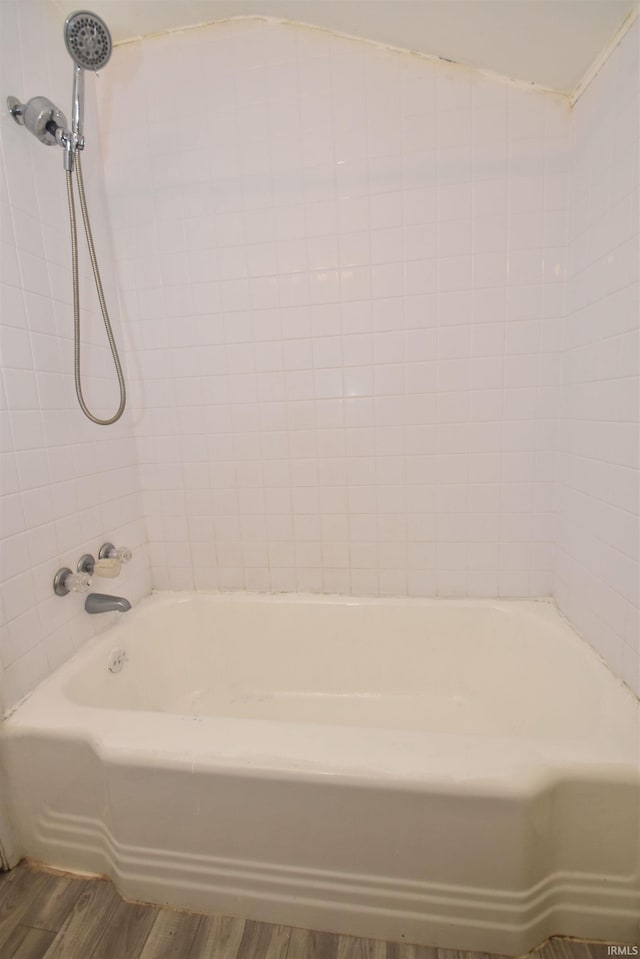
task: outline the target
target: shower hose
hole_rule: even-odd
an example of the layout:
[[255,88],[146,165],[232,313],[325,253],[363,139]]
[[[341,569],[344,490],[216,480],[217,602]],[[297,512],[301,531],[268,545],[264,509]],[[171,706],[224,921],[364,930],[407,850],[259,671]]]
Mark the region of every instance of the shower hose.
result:
[[81,209],[89,254],[102,316],[118,380],[120,395],[119,405],[112,417],[102,419],[93,414],[86,405],[82,390],[80,352],[80,316],[78,262],[78,246],[72,172],[66,170],[66,179],[71,235],[73,296],[74,308],[74,367],[75,389],[80,408],[87,418],[97,425],[110,425],[118,421],[124,412],[126,401],[126,388],[121,363],[113,333],[104,295],[93,239],[86,202],[80,154],[75,152],[75,167]]

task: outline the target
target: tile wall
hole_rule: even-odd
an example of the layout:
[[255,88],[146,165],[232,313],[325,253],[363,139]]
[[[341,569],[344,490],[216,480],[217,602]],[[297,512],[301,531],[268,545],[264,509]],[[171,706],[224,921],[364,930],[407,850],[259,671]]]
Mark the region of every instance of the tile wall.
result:
[[484,77],[475,71],[277,22],[246,20],[190,30],[120,46],[100,88],[100,117],[108,197],[126,314],[134,345],[129,364],[144,504],[155,587],[325,591],[373,595],[522,596],[552,594],[556,525],[556,434],[566,262],[570,117],[567,99]]
[[639,172],[638,159],[640,103],[640,29],[638,20],[579,100],[573,110],[575,143],[571,185],[571,248],[560,438],[559,533],[556,595],[561,608],[616,672],[640,695],[640,649],[638,541],[639,523],[639,316]]
[[[107,432],[87,422],[77,408],[73,389],[68,231],[61,154],[43,147],[5,115],[0,119],[1,327],[3,365],[0,398],[2,498],[0,672],[5,710],[112,618],[85,616],[79,595],[59,600],[50,594],[53,572],[109,539],[132,546],[136,557],[114,590],[136,601],[153,586],[457,596],[557,596],[560,606],[618,674],[638,691],[637,447],[638,26],[629,34],[575,107],[575,144],[567,99],[486,77],[475,71],[275,22],[246,19],[119,46],[97,84],[88,77],[86,174],[94,227],[117,336],[124,348],[131,403],[124,420]],[[2,0],[0,87],[21,97],[44,93],[68,111],[71,81],[60,16],[48,0]],[[82,270],[88,399],[106,414],[116,403],[114,380],[85,263]]]
[[[61,148],[45,148],[27,131],[18,127],[3,109],[1,119],[0,223],[2,232],[0,290],[2,373],[0,389],[0,563],[1,575],[0,674],[3,706],[6,711],[95,632],[108,625],[115,615],[87,616],[82,609],[83,596],[74,594],[58,599],[51,590],[54,573],[62,565],[74,568],[82,552],[95,552],[106,539],[129,545],[136,551],[133,562],[118,580],[93,584],[137,600],[150,589],[131,413],[109,431],[89,423],[77,408],[73,384],[70,249]],[[62,17],[47,0],[2,0],[0,7],[0,88],[3,102],[8,93],[24,98],[46,94],[69,116],[72,68],[62,37]],[[97,135],[94,82],[88,76],[85,169],[88,201],[116,334],[122,343],[113,273],[99,139]],[[117,406],[114,375],[85,261],[82,265],[87,400],[105,414]]]

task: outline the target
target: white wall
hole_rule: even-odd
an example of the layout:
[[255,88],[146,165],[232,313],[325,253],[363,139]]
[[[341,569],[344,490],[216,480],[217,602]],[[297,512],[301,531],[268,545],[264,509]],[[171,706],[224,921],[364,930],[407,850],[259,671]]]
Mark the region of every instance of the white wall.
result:
[[544,595],[552,593],[555,529],[555,450],[565,273],[569,112],[565,99],[484,78],[476,72],[295,26],[240,20],[118,47],[99,93],[107,188],[127,315],[135,343],[135,360],[130,362],[143,493],[155,585],[422,595]]
[[614,669],[640,695],[638,591],[640,579],[638,566],[639,368],[639,199],[638,134],[640,110],[639,25],[638,20],[573,108],[575,138],[571,201],[571,247],[568,312],[566,327],[563,401],[560,434],[560,515],[556,593],[560,607]]
[[[0,396],[1,499],[0,584],[1,607],[0,652],[3,708],[7,710],[96,631],[108,625],[114,614],[88,617],[82,608],[84,597],[73,594],[61,599],[53,595],[52,579],[59,566],[74,568],[82,552],[96,552],[104,540],[123,542],[137,550],[134,561],[118,581],[94,580],[94,588],[126,595],[134,601],[149,591],[148,567],[130,412],[118,425],[107,429],[89,424],[77,407],[73,386],[70,246],[61,148],[45,148],[26,130],[17,126],[3,108],[0,123],[2,170],[0,177],[0,220],[2,231],[0,290],[2,373]],[[72,68],[62,37],[62,18],[48,0],[2,0],[0,7],[0,91],[23,99],[46,94],[69,116]],[[116,334],[122,343],[115,292],[99,140],[97,136],[94,83],[88,78],[86,181],[89,207]],[[96,303],[86,274],[86,259],[83,266],[83,321],[90,346],[83,351],[89,403],[109,413],[117,406],[117,389]]]

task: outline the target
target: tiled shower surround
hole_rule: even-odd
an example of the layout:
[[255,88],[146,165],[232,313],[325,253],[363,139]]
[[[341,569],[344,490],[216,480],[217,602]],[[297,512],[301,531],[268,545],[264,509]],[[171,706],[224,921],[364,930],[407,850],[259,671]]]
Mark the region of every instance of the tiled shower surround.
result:
[[315,30],[256,19],[220,24],[121,46],[99,93],[106,180],[126,315],[135,358],[129,370],[154,583],[159,587],[318,591],[421,596],[535,596],[551,594],[554,567],[556,446],[565,286],[570,127],[568,101],[452,66]]
[[640,261],[638,245],[640,212],[638,159],[640,107],[640,32],[638,20],[573,110],[575,145],[571,185],[570,263],[564,361],[564,388],[560,421],[559,524],[556,595],[561,609],[618,673],[640,694],[640,623],[638,618],[640,579],[638,564],[640,399],[638,390],[640,357],[638,284]]
[[[59,566],[74,569],[82,553],[95,553],[105,540],[129,545],[136,557],[118,580],[94,580],[94,589],[125,594],[135,601],[146,594],[150,587],[131,412],[109,430],[89,424],[77,407],[73,383],[73,313],[71,295],[70,244],[62,149],[43,147],[32,135],[17,127],[4,107],[8,93],[24,99],[45,94],[69,117],[72,65],[63,43],[60,13],[46,0],[1,0],[0,5],[0,129],[2,145],[0,177],[0,345],[2,365],[0,392],[0,691],[3,709],[8,709],[97,632],[110,625],[114,616],[88,616],[83,609],[84,595],[72,594],[62,600],[53,594],[52,579]],[[84,164],[90,213],[116,336],[122,341],[105,196],[93,77],[87,77],[86,147]],[[87,401],[105,416],[117,407],[117,387],[86,259],[81,246],[81,301],[83,305],[83,361]],[[78,208],[79,243],[85,242]]]
[[[9,480],[3,505],[19,527],[4,527],[3,597],[11,602],[17,580],[30,583],[20,613],[7,606],[0,650],[5,671],[4,708],[9,707],[98,627],[75,596],[60,602],[47,592],[55,569],[108,537],[137,549],[128,576],[103,587],[134,599],[155,588],[303,590],[375,595],[557,596],[561,609],[638,692],[637,566],[637,274],[631,268],[637,223],[637,22],[571,111],[568,99],[458,66],[295,25],[247,18],[120,45],[96,83],[99,116],[88,106],[87,186],[103,271],[111,286],[116,332],[124,347],[130,405],[122,424],[108,430],[90,425],[76,408],[70,362],[71,311],[62,159],[2,118],[7,204],[13,217],[3,239],[23,252],[17,274],[3,255],[3,323],[17,353],[5,376],[11,431],[3,430]],[[45,0],[0,3],[4,16],[40,17],[39,34],[60,39],[1,60],[16,66],[2,93],[46,94],[68,109],[71,71],[56,10]],[[89,313],[92,347],[86,363],[97,397],[109,407],[111,367],[93,305]],[[16,407],[14,368],[28,371],[37,388]],[[30,290],[29,255],[49,265],[42,289]]]

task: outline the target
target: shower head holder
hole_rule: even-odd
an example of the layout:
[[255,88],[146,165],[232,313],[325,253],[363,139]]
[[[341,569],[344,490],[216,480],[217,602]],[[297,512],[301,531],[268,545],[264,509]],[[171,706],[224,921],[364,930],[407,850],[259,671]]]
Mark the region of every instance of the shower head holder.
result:
[[64,145],[64,139],[68,133],[66,116],[47,98],[43,96],[33,97],[25,103],[20,102],[15,96],[8,96],[6,101],[9,112],[15,121],[20,125],[24,126],[41,142],[46,145]]
[[7,96],[6,101],[9,113],[18,124],[25,127],[43,144],[49,146],[59,145],[65,149],[65,158],[64,163],[65,169],[73,169],[73,154],[75,150],[84,148],[84,139],[77,140],[69,129],[65,115],[47,98],[43,96],[36,96],[23,103],[14,96]]

